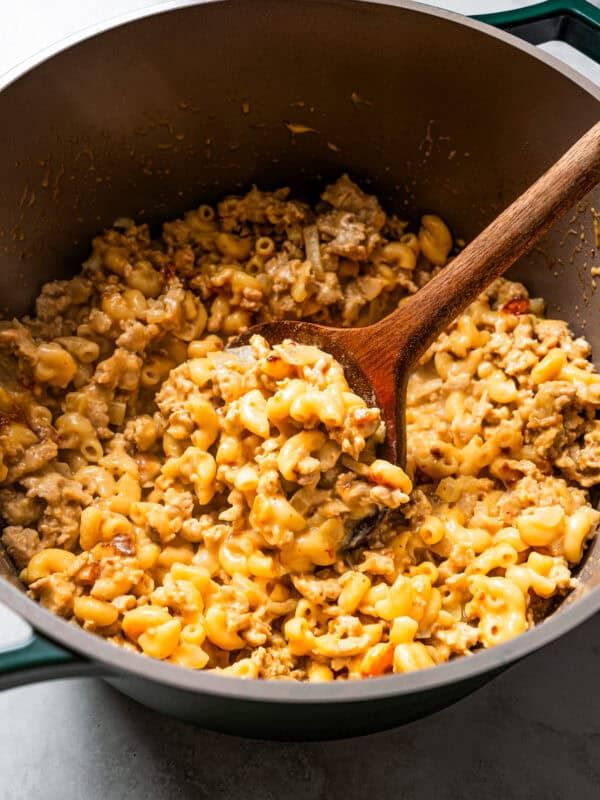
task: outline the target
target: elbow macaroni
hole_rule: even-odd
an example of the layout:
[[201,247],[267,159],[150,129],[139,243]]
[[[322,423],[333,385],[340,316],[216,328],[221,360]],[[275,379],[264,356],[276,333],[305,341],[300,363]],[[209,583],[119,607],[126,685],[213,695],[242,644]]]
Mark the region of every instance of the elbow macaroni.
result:
[[[0,327],[0,347],[14,355],[20,386],[0,386],[0,511],[6,524],[2,537],[32,595],[51,610],[112,642],[179,666],[243,678],[272,677],[324,682],[409,672],[505,641],[534,625],[550,599],[566,593],[600,517],[590,504],[587,488],[600,481],[600,425],[594,418],[600,403],[600,378],[589,362],[589,346],[559,321],[542,318],[542,301],[529,299],[523,286],[500,279],[439,337],[409,380],[407,400],[408,471],[376,457],[384,432],[379,413],[352,392],[337,361],[317,348],[289,342],[271,347],[257,335],[237,354],[224,350],[228,336],[266,319],[301,318],[339,325],[368,325],[413,291],[452,256],[452,233],[438,216],[426,214],[416,235],[344,176],[322,194],[323,204],[313,211],[288,197],[287,190],[227,198],[215,209],[205,205],[164,226],[160,244],[151,240],[148,229],[125,220],[96,239],[81,276],[44,288],[33,316]],[[339,550],[350,526],[380,507],[389,510],[375,545],[349,555]]]

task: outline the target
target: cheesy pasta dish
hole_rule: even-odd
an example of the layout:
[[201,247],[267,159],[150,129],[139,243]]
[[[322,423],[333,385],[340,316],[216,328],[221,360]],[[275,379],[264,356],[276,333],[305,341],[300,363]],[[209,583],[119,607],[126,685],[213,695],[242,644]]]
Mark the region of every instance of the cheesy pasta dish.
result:
[[[353,327],[373,323],[426,283],[456,253],[449,229],[439,217],[425,214],[416,233],[345,176],[326,188],[315,208],[291,198],[287,189],[226,198],[215,208],[205,204],[162,226],[158,235],[124,217],[97,238],[79,276],[43,286],[32,316],[0,323],[0,347],[4,377],[0,386],[0,511],[3,521],[2,542],[33,598],[55,613],[114,644],[182,666],[242,677],[323,681],[361,678],[425,668],[505,641],[535,625],[574,584],[573,573],[600,518],[587,491],[600,481],[600,378],[589,361],[590,347],[583,338],[574,338],[565,322],[545,318],[543,300],[529,297],[522,284],[499,279],[451,325],[422,358],[407,387],[407,472],[376,456],[386,433],[379,414],[352,391],[338,362],[322,350],[288,341],[273,347],[257,335],[243,348],[226,350],[228,339],[257,323],[285,317]],[[352,525],[382,509],[388,513],[368,545],[347,552],[342,547]]]

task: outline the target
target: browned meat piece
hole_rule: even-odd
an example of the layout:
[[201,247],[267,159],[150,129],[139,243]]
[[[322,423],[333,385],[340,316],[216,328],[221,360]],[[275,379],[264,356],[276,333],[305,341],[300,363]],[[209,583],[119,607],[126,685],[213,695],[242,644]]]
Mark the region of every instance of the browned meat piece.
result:
[[57,444],[53,441],[47,439],[35,444],[29,446],[24,452],[23,456],[14,464],[10,465],[5,482],[7,484],[11,484],[27,475],[37,472],[54,460],[58,453],[58,449]]
[[104,386],[100,386],[96,384],[88,384],[79,394],[80,410],[90,421],[100,437],[104,439],[109,423],[109,407],[107,399],[108,392]]
[[23,526],[29,525],[33,523],[40,517],[43,510],[43,503],[35,498],[27,496],[23,493],[11,488],[0,489],[0,514],[10,525]]
[[92,499],[90,495],[84,491],[80,484],[57,471],[49,469],[38,475],[34,475],[24,478],[21,482],[27,490],[27,497],[38,502],[45,501],[45,507],[38,524],[38,528],[43,546],[48,547],[58,545],[70,550],[74,547],[79,535],[79,522],[82,508],[88,505]]
[[600,484],[600,421],[596,420],[592,429],[583,438],[583,443],[574,444],[570,447],[557,459],[556,464],[567,477],[585,487],[591,487]]
[[331,238],[325,246],[325,251],[358,261],[366,260],[380,241],[379,235],[373,232],[351,212],[334,210],[318,217],[317,222],[319,233]]
[[252,652],[251,659],[258,667],[258,674],[260,678],[278,678],[282,677],[300,680],[305,677],[304,671],[296,668],[297,660],[290,652],[289,647],[285,646],[276,648],[272,647],[267,648],[259,647]]
[[10,322],[2,322],[0,328],[0,345],[8,345],[18,358],[31,365],[35,364],[37,357],[37,348],[31,334],[24,325],[17,320]]
[[377,575],[381,575],[391,580],[394,578],[396,572],[394,563],[393,552],[377,551],[372,550],[363,552],[363,560],[359,565],[357,569],[361,572]]
[[54,469],[48,469],[38,475],[28,477],[20,482],[28,491],[27,497],[39,497],[51,505],[59,505],[63,502],[75,502],[86,506],[91,500],[90,495],[86,493],[78,482],[69,478],[64,464],[60,465],[56,464]]
[[293,575],[292,582],[299,593],[311,602],[320,605],[324,604],[328,601],[335,601],[339,596],[342,589],[338,578],[327,578],[305,575]]
[[140,374],[143,362],[138,356],[120,347],[114,351],[113,355],[98,364],[93,379],[99,384],[113,390],[117,388],[131,392],[138,388],[140,380]]
[[79,537],[79,529],[82,507],[74,502],[65,502],[60,505],[47,507],[38,525],[42,543],[44,547],[61,547],[69,551],[74,549]]
[[571,444],[585,432],[589,420],[582,416],[577,397],[577,388],[574,384],[564,381],[553,381],[541,385],[535,397],[532,411],[529,415],[525,431],[525,441],[531,443],[540,459],[555,460],[567,446]]
[[36,301],[36,314],[39,320],[46,322],[55,322],[72,305],[79,305],[87,302],[92,292],[92,286],[91,281],[79,277],[72,281],[55,281],[45,284],[40,295]]
[[170,371],[169,380],[165,382],[156,396],[155,401],[166,420],[174,410],[182,405],[191,397],[197,394],[198,390],[196,384],[191,380],[189,365],[185,363]]
[[135,353],[143,353],[148,346],[160,333],[160,329],[155,325],[146,325],[138,321],[132,321],[125,325],[123,332],[118,338],[116,343],[119,348],[124,348]]
[[30,593],[45,607],[53,613],[63,617],[69,617],[72,615],[73,603],[75,595],[75,585],[63,575],[59,573],[55,573],[47,577],[40,579],[30,586]]
[[135,446],[137,451],[143,452],[148,451],[152,448],[157,441],[159,437],[163,435],[165,427],[165,421],[158,415],[141,415],[128,421],[124,430],[124,435],[127,442],[132,442]]
[[227,198],[220,203],[218,209],[225,230],[237,230],[246,222],[257,224],[267,224],[284,227],[303,221],[307,217],[308,208],[305,204],[294,201],[288,201],[289,189],[285,188],[272,192],[261,192],[254,186],[244,198],[232,197]]
[[31,528],[12,525],[5,528],[1,535],[2,542],[17,569],[22,569],[27,566],[30,559],[41,548],[40,538],[38,532]]
[[371,229],[378,231],[385,225],[386,216],[375,196],[366,194],[345,174],[323,192],[321,196],[322,200],[328,203],[336,209],[351,212],[359,222],[363,223]]

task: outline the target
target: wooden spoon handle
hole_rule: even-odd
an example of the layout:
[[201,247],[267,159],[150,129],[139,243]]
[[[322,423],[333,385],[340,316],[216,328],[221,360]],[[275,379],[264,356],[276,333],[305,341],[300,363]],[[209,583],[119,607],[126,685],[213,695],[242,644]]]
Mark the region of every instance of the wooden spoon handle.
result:
[[517,259],[531,248],[556,220],[585,196],[600,180],[600,121],[573,145],[559,160],[476,237],[456,258],[417,293],[390,315],[372,328],[381,348],[382,336],[386,341],[385,349],[390,353],[399,353],[398,367],[403,371],[410,369],[436,337],[496,278],[504,273]]

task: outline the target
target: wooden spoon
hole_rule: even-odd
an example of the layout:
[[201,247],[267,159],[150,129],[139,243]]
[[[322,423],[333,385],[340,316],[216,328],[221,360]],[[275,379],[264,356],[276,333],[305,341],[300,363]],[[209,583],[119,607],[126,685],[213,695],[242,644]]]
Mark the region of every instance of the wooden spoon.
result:
[[[306,322],[285,320],[254,326],[232,343],[233,348],[246,343],[253,334],[260,334],[272,345],[290,339],[303,344],[312,344],[334,356],[344,367],[348,384],[370,405],[379,407],[386,426],[386,440],[382,448],[382,456],[404,467],[406,456],[405,401],[408,376],[430,344],[495,279],[504,273],[517,259],[531,248],[556,220],[583,198],[600,180],[600,121],[570,148],[552,167],[505,210],[429,282],[394,311],[377,323],[361,328],[335,328]],[[379,518],[370,517],[354,529],[345,546],[354,547],[363,541]]]

